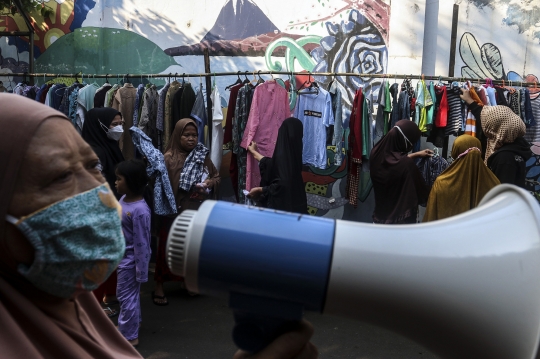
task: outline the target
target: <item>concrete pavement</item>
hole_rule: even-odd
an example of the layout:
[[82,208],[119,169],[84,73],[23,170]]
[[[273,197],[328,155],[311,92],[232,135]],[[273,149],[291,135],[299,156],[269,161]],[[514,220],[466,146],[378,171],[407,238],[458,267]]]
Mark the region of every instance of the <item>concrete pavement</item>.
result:
[[[233,324],[232,312],[226,307],[226,301],[204,296],[191,297],[176,283],[166,283],[165,288],[170,305],[163,307],[152,304],[151,295],[154,281],[151,281],[142,285],[141,300],[143,322],[139,334],[140,344],[137,348],[144,358],[153,359],[183,358],[188,359],[231,359],[236,349],[230,337]],[[315,326],[315,333],[312,341],[319,349],[319,358],[382,359],[435,359],[438,358],[419,345],[393,333],[367,324],[335,317],[327,317],[309,312],[306,317]]]

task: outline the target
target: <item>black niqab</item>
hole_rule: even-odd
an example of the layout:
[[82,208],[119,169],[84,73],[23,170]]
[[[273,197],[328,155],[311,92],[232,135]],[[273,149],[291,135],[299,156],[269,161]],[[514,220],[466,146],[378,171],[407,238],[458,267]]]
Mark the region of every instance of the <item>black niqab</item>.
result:
[[396,123],[396,128],[392,128],[377,144],[371,152],[370,163],[370,170],[375,196],[375,209],[372,220],[376,223],[384,223],[388,224],[399,223],[405,220],[415,221],[419,203],[425,203],[429,194],[429,190],[413,159],[408,157],[408,152],[412,149],[412,145],[420,139],[421,133],[416,124],[409,120],[401,120]]
[[279,130],[275,148],[272,158],[266,157],[262,159],[260,164],[261,174],[261,185],[264,189],[264,194],[267,199],[267,207],[280,210],[298,213],[307,214],[307,199],[302,176],[303,125],[301,121],[295,118],[288,118],[282,124]]
[[119,142],[108,138],[106,130],[100,123],[101,122],[107,129],[116,116],[121,114],[119,111],[112,108],[95,108],[88,111],[82,130],[82,137],[92,148],[100,160],[102,167],[102,172],[116,197],[118,197],[115,186],[116,177],[115,172],[116,165],[125,160],[119,146]]

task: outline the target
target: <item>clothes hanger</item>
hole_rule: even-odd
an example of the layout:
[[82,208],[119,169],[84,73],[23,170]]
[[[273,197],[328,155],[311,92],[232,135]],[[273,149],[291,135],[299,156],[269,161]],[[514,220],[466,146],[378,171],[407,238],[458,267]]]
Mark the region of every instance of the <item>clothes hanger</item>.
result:
[[[265,82],[264,78],[263,80],[260,74],[261,70],[259,70],[258,73],[258,77],[257,84],[261,84]],[[272,79],[269,81],[273,81],[274,79],[272,74]]]
[[245,84],[249,84],[251,82],[248,78],[247,76],[248,72],[249,71],[245,71],[244,76],[245,74],[245,80],[242,82]]
[[[237,74],[238,77],[236,81],[232,84],[226,87],[225,90],[229,90],[232,87],[238,84],[241,84],[242,82],[242,80],[240,78],[240,73],[242,72],[238,71]],[[201,85],[202,87],[202,82]]]

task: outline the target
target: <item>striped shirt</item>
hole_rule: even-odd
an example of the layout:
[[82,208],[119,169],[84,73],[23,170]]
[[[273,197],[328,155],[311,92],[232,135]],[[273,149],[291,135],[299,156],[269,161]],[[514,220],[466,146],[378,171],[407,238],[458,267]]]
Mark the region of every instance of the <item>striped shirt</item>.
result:
[[[540,142],[540,121],[536,121],[536,125],[527,128],[526,133],[524,137],[529,143],[536,142]],[[530,94],[531,105],[534,119],[540,119],[540,92],[535,94]]]
[[461,128],[463,120],[461,100],[459,94],[450,88],[450,86],[447,86],[448,115],[447,126],[446,125],[445,135],[447,136],[452,135],[457,136],[459,131]]

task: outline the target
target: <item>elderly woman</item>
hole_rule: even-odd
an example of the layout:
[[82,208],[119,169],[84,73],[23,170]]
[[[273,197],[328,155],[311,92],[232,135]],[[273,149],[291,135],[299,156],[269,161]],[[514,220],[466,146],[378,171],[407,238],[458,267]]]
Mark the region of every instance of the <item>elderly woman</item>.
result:
[[492,173],[482,160],[481,151],[481,145],[478,139],[469,135],[462,135],[456,139],[453,145],[451,154],[454,161],[435,181],[430,193],[423,222],[438,220],[457,215],[477,207],[480,202],[487,192],[500,183],[496,176]]
[[[103,312],[91,293],[115,268],[124,254],[124,242],[119,214],[119,205],[97,167],[98,158],[63,114],[24,97],[10,94],[0,94],[0,126],[11,129],[0,134],[0,214],[5,220],[0,222],[0,320],[3,326],[0,340],[1,356],[9,358],[141,358],[137,351],[126,341]],[[313,330],[303,322],[298,329],[279,338],[254,358],[316,358],[316,349],[308,342]],[[237,353],[239,359],[245,354]]]

